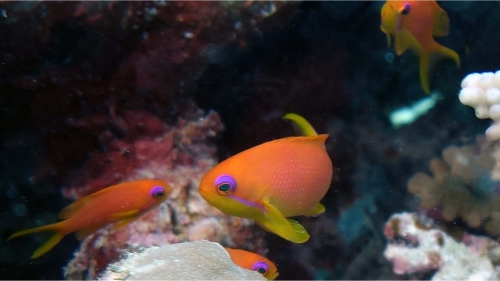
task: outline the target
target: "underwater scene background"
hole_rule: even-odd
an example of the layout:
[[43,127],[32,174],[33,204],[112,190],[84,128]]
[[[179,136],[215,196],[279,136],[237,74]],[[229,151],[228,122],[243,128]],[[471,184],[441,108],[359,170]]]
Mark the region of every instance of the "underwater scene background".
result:
[[[495,120],[500,120],[500,16],[499,1],[363,1],[301,2],[263,1],[183,2],[49,2],[0,2],[0,266],[0,279],[140,279],[132,270],[124,274],[125,262],[116,264],[128,252],[148,253],[153,247],[207,239],[227,247],[247,250],[267,258],[279,270],[278,280],[295,279],[461,279],[488,280],[500,278],[500,145],[500,130]],[[200,193],[201,180],[222,161],[261,144],[298,135],[291,124],[282,117],[291,112],[305,118],[319,135],[329,134],[324,146],[332,164],[331,183],[316,212],[301,213],[287,222],[294,227],[303,227],[311,237],[296,243],[272,223],[263,228],[259,218],[271,212],[267,204],[278,206],[286,225],[287,210],[271,185],[259,199],[239,198],[246,208],[238,217],[230,206]],[[140,212],[120,212],[104,219],[101,210],[113,202],[139,202],[142,194],[109,193],[86,213],[108,222],[124,219],[124,224],[90,228],[60,240],[52,250],[32,260],[32,253],[47,241],[44,232],[7,241],[16,231],[56,223],[60,211],[77,199],[96,198],[94,193],[121,183],[157,178],[167,183],[159,194],[163,202],[145,203]],[[188,248],[171,248],[160,266],[165,271],[175,271],[179,259],[209,267],[218,262],[211,259],[218,247],[195,242]],[[243,174],[252,191],[259,190],[262,174],[251,174],[253,168],[284,155],[270,150],[244,165]],[[180,275],[189,278],[249,279],[247,275],[191,275],[179,269]],[[286,171],[285,181],[306,170],[293,167]],[[299,186],[302,193],[316,195],[317,186]],[[218,185],[220,191],[232,191],[234,186]],[[61,220],[70,216],[66,208]],[[317,163],[312,153],[309,162]]]

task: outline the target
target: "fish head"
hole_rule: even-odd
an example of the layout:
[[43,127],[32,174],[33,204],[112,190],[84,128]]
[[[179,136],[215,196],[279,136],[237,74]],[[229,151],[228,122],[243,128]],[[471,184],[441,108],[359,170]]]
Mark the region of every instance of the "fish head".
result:
[[394,34],[398,32],[403,28],[405,28],[407,20],[411,15],[412,8],[413,4],[411,1],[387,1],[383,6],[381,10],[381,25],[382,29],[391,34]]
[[141,187],[141,197],[143,202],[141,208],[144,212],[154,208],[160,204],[165,201],[172,191],[172,187],[166,182],[162,180],[143,180]]
[[267,259],[263,257],[260,257],[260,259],[255,261],[251,269],[260,273],[269,280],[273,280],[276,279],[279,274],[279,273],[275,264]]
[[273,262],[266,258],[256,253],[244,250],[238,249],[234,249],[226,248],[234,263],[243,268],[251,270],[256,271],[261,274],[269,280],[275,280],[279,274],[278,270],[276,266]]
[[253,195],[258,189],[250,184],[252,175],[248,175],[244,172],[244,168],[235,157],[236,155],[217,165],[206,173],[201,180],[199,188],[199,192],[202,197],[213,206],[227,214],[245,218],[254,218],[263,212],[264,208]]

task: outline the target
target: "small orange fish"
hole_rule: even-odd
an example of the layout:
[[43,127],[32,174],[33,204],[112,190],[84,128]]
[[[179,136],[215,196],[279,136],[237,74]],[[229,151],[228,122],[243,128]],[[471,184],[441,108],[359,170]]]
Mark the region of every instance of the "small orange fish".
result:
[[123,227],[158,205],[165,200],[172,190],[169,184],[162,180],[140,180],[138,181],[128,182],[112,186],[104,189],[80,199],[74,202],[62,210],[58,216],[62,221],[56,223],[17,232],[11,235],[8,240],[25,235],[40,232],[54,232],[54,235],[44,244],[34,252],[31,258],[37,258],[44,254],[54,247],[65,235],[77,231],[76,236],[80,240],[111,223],[115,223],[115,230]]
[[387,1],[383,6],[381,10],[381,30],[387,35],[388,46],[391,46],[391,36],[393,36],[395,41],[395,47],[397,55],[401,55],[408,48],[420,57],[420,77],[423,90],[428,94],[430,93],[430,74],[437,61],[446,57],[453,59],[460,68],[460,58],[456,52],[436,42],[433,36],[438,37],[442,37],[448,35],[449,31],[449,19],[446,12],[437,4],[435,0],[431,1]]
[[305,119],[295,114],[287,114],[284,118],[293,121],[298,128],[305,136],[283,138],[261,144],[233,156],[220,163],[206,173],[201,181],[199,191],[202,197],[215,207],[228,214],[245,218],[253,219],[263,228],[295,243],[303,243],[309,239],[309,235],[302,225],[296,221],[286,218],[300,215],[313,216],[320,214],[325,210],[324,206],[319,202],[329,189],[332,177],[333,167],[324,145],[328,135],[324,134],[318,135]]
[[260,273],[269,280],[275,280],[279,274],[279,273],[275,264],[269,260],[255,253],[239,249],[225,248],[228,252],[233,262],[240,267],[251,270],[256,271]]

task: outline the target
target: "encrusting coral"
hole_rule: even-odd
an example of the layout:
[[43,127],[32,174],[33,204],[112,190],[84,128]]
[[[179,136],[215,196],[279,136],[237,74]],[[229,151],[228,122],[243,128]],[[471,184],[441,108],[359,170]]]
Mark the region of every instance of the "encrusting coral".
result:
[[408,190],[413,194],[421,198],[421,207],[427,210],[442,208],[442,217],[449,222],[461,217],[471,228],[477,228],[483,226],[485,231],[492,236],[500,236],[500,197],[497,184],[499,179],[496,167],[498,162],[495,151],[499,151],[497,147],[487,142],[482,138],[474,145],[470,145],[459,147],[453,146],[446,148],[443,152],[443,159],[435,158],[429,163],[432,177],[424,173],[418,173],[408,181]]
[[419,217],[412,213],[399,213],[392,216],[384,227],[384,234],[389,241],[383,255],[393,264],[393,271],[398,274],[426,273],[430,271],[436,271],[431,280],[498,280],[499,274],[492,262],[493,257],[492,253],[496,251],[496,243],[490,238],[470,235],[464,236],[462,243],[458,242],[441,230],[434,228],[431,220]]
[[[136,148],[128,153],[127,161],[132,163],[130,170],[124,170],[110,162],[105,162],[104,166],[109,168],[109,172],[99,173],[93,178],[90,173],[86,178],[87,184],[74,186],[65,190],[67,195],[81,195],[96,189],[96,183],[119,180],[112,175],[119,173],[124,175],[123,181],[151,178],[158,178],[167,181],[173,188],[172,192],[165,202],[122,229],[114,229],[112,225],[90,235],[83,241],[79,250],[65,269],[65,278],[70,279],[95,279],[109,264],[118,260],[124,249],[132,249],[177,243],[182,241],[209,240],[233,247],[243,247],[260,253],[263,248],[263,231],[252,228],[253,223],[246,219],[228,216],[208,204],[197,191],[201,177],[209,169],[216,164],[214,145],[207,138],[215,136],[223,127],[217,114],[213,112],[205,114],[200,110],[191,113],[189,119],[180,119],[175,126],[156,137],[144,137],[129,145]],[[112,156],[114,151],[103,155],[104,158]]]
[[100,276],[99,280],[268,280],[255,271],[248,270],[240,267],[234,264],[226,250],[220,245],[216,243],[207,241],[196,241],[169,245],[165,245],[161,247],[153,247],[145,249],[137,253],[127,253],[125,257],[120,261],[109,266],[104,274]]

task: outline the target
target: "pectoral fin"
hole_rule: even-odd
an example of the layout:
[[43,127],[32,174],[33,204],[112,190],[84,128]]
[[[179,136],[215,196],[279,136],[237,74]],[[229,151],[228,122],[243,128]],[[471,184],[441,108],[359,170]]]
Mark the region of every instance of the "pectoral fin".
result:
[[140,214],[140,210],[139,209],[135,209],[133,210],[127,211],[113,214],[109,216],[114,220],[124,220],[129,219],[129,218],[138,216]]
[[303,226],[294,220],[288,219],[274,206],[268,202],[264,200],[263,204],[267,212],[262,213],[262,216],[256,219],[257,223],[266,230],[276,234],[283,238],[295,243],[304,243],[309,239],[309,235]]
[[392,46],[391,45],[391,37],[390,33],[386,31],[384,27],[381,24],[380,28],[382,32],[386,34],[386,36],[388,47]]
[[409,48],[413,51],[418,55],[420,55],[422,51],[422,47],[420,43],[418,41],[407,29],[403,28],[398,32],[394,35],[395,43],[395,48],[397,55],[401,55],[403,53]]

